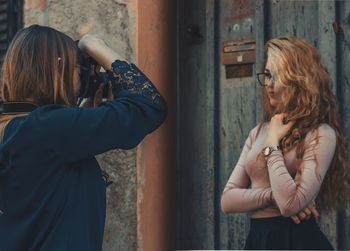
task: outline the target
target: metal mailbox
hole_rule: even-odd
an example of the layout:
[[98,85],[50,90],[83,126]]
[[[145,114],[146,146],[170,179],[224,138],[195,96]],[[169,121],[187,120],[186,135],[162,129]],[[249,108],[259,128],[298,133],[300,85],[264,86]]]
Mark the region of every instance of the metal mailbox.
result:
[[239,40],[235,41],[225,41],[223,44],[223,49],[221,55],[221,64],[225,66],[226,78],[248,77],[253,75],[253,65],[256,61],[256,45],[254,40]]

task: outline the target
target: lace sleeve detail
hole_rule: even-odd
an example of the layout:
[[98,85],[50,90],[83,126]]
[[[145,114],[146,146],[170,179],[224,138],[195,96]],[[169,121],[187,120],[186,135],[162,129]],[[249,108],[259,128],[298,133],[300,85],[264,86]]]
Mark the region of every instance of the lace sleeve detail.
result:
[[152,102],[159,103],[161,102],[162,98],[160,94],[156,88],[148,78],[143,74],[141,70],[139,70],[137,66],[121,60],[117,60],[112,63],[112,71],[107,71],[109,76],[112,81],[113,91],[115,97],[122,90],[126,90],[132,93],[140,94],[150,99]]

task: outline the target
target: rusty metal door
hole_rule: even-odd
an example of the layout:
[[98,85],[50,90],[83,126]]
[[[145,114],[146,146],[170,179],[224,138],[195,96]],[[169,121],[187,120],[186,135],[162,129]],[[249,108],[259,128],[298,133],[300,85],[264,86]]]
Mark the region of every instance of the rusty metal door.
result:
[[[326,1],[234,0],[194,0],[190,1],[178,0],[179,71],[178,82],[178,153],[177,176],[177,249],[239,249],[243,247],[249,226],[249,214],[224,215],[220,208],[220,196],[226,182],[236,163],[248,133],[261,119],[261,91],[256,82],[255,73],[261,69],[264,44],[270,38],[283,35],[294,35],[306,39],[319,48],[323,59],[335,83],[333,90],[338,96],[346,137],[350,140],[350,53],[350,1]],[[339,249],[350,249],[350,207],[345,210],[322,214],[320,226],[333,244]]]

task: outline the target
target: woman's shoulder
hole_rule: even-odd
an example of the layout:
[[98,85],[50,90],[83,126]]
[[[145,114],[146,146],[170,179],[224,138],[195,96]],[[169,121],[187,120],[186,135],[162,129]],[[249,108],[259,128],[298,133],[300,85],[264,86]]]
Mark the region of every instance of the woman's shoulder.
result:
[[335,129],[328,124],[327,123],[323,123],[319,125],[318,130],[323,133],[331,134],[335,134]]
[[256,140],[256,139],[261,133],[265,133],[269,123],[267,122],[262,122],[258,123],[253,129],[252,128],[249,134],[249,138],[250,136],[252,140]]
[[38,122],[49,121],[54,120],[58,120],[62,121],[66,116],[72,114],[70,113],[75,113],[84,108],[66,106],[68,105],[51,104],[47,104],[49,105],[44,105],[40,106],[29,114],[28,118],[33,117]]
[[315,129],[307,133],[306,138],[306,140],[311,140],[311,141],[317,138],[321,138],[323,137],[328,139],[326,140],[335,141],[336,139],[336,133],[335,129],[328,124],[326,123],[322,123]]
[[49,133],[65,130],[70,128],[72,124],[76,122],[80,115],[79,110],[84,109],[82,108],[72,107],[64,105],[53,104],[44,105],[40,106],[28,114],[28,115],[23,123],[22,128],[30,131],[37,130],[41,131],[42,135]]

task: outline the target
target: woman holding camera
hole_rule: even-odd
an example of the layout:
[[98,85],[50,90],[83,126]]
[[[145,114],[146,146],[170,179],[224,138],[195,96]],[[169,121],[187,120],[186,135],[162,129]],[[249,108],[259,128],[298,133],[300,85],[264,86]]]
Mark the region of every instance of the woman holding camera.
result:
[[[90,251],[102,250],[106,203],[106,181],[94,156],[112,149],[130,149],[135,147],[143,138],[161,125],[166,116],[166,103],[150,80],[134,65],[121,60],[119,56],[101,40],[91,35],[84,36],[77,45],[70,37],[52,28],[36,25],[18,31],[9,47],[3,63],[2,76],[2,92],[5,103],[9,108],[0,117],[0,124],[3,136],[0,151],[0,250],[12,251],[33,250],[47,251],[79,250]],[[111,85],[109,97],[114,96],[112,100],[100,103],[97,107],[87,108],[80,108],[75,105],[80,92],[79,67],[79,49],[92,58],[107,71]]]
[[254,128],[250,133],[237,164],[232,173],[222,195],[221,205],[224,213],[251,212],[251,221],[249,234],[246,242],[245,249],[301,249],[305,250],[309,249],[320,250],[333,248],[314,220],[319,215],[314,206],[315,199],[318,209],[333,209],[343,206],[348,199],[349,179],[349,171],[347,160],[346,141],[341,129],[340,118],[337,109],[337,101],[335,96],[332,92],[330,75],[321,60],[320,54],[316,48],[304,40],[293,37],[282,37],[269,40],[266,45],[267,62],[262,73],[258,73],[259,83],[263,86],[264,108],[264,121]]

